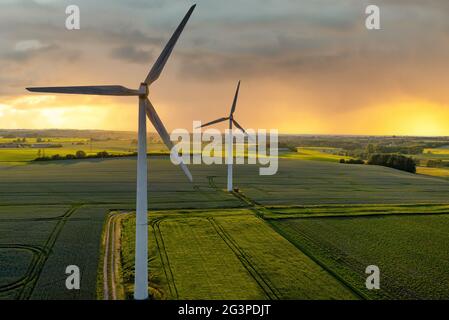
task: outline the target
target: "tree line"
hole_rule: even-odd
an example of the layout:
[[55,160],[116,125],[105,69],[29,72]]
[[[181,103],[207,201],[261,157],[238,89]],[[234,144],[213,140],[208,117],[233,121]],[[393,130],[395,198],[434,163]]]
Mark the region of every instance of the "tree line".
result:
[[[378,153],[370,155],[366,164],[371,165],[378,165],[392,168],[412,173],[416,173],[416,163],[412,158],[408,157],[398,154],[385,154]],[[365,161],[361,159],[348,159],[350,160],[341,159],[339,163],[346,164],[365,164]]]
[[367,164],[372,165],[377,165],[384,166],[404,171],[412,173],[416,173],[416,163],[412,158],[397,154],[372,154],[368,160]]
[[41,161],[64,160],[84,159],[107,158],[111,158],[124,157],[137,156],[137,152],[125,154],[111,154],[106,151],[102,151],[95,154],[93,154],[87,155],[85,151],[80,150],[73,154],[68,154],[64,156],[57,154],[50,156],[42,156],[38,157],[33,161]]

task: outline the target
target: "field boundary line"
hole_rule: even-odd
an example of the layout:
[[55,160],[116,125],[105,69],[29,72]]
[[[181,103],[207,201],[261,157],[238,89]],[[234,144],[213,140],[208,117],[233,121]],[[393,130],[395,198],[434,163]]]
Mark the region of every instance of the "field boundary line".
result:
[[124,295],[124,291],[122,281],[120,274],[121,262],[120,260],[121,256],[120,252],[121,244],[121,221],[131,214],[127,212],[122,212],[112,211],[108,214],[104,234],[102,240],[104,244],[102,275],[103,300],[118,300],[118,291],[122,295]]
[[351,291],[354,295],[364,300],[369,300],[369,297],[362,292],[361,292],[356,288],[352,286],[352,285],[339,275],[330,268],[323,262],[308,250],[302,246],[296,243],[291,241],[284,231],[269,222],[267,223],[279,234],[299,250],[305,255],[333,277],[345,287]]
[[301,252],[310,259],[327,272],[335,279],[348,289],[356,296],[363,299],[368,299],[365,295],[352,286],[345,280],[333,271],[318,259],[309,252],[291,241],[284,232],[271,223],[268,219],[265,219],[265,212],[272,215],[273,213],[263,205],[259,204],[244,194],[240,191],[233,191],[232,194],[240,199],[245,202],[251,205],[250,208],[254,213],[255,211],[256,216],[262,220],[276,232],[293,245]]
[[[359,262],[358,260],[351,256],[346,255],[346,257],[341,260],[346,260],[346,264],[342,263],[343,269],[348,269],[352,271],[350,267],[352,262],[359,265],[363,269],[365,265]],[[313,245],[311,246],[317,246],[319,251],[322,246],[320,246],[320,242],[313,239],[306,233],[302,231],[294,229],[296,233],[297,232],[307,241]],[[391,300],[398,298],[388,290],[383,289],[382,290],[383,299]],[[407,293],[410,299],[420,299],[415,295],[408,288],[404,288]],[[322,260],[335,260],[334,256],[323,253],[324,258],[316,258]],[[383,277],[385,283],[391,283],[395,280],[384,274]],[[333,254],[334,253],[340,254],[344,256],[343,252],[337,248],[331,246]],[[327,242],[322,242],[325,246],[329,247],[329,241],[325,241]],[[367,299],[372,299],[367,296],[366,300]],[[358,290],[360,293],[360,289],[355,289]]]
[[245,253],[243,249],[239,247],[237,243],[224,229],[213,217],[208,217],[207,219],[211,224],[217,233],[236,256],[251,276],[256,282],[270,300],[279,300],[280,293],[276,290],[268,279],[265,279],[251,262],[249,258]]

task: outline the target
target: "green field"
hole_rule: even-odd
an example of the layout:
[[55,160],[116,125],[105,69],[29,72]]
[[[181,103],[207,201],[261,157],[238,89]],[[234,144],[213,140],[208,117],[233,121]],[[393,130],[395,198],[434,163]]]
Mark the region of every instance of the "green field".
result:
[[[133,209],[135,202],[135,159],[90,159],[86,160],[52,161],[21,166],[7,165],[0,166],[0,254],[2,258],[0,262],[0,298],[5,299],[96,299],[97,272],[100,255],[101,233],[106,215],[110,210],[125,209]],[[150,194],[150,209],[164,208],[207,207],[237,207],[241,205],[236,199],[211,187],[207,178],[195,184],[195,188],[178,171],[165,157],[155,157],[150,160],[153,180],[149,186]],[[64,282],[65,277],[64,270],[70,264],[78,265],[83,273],[80,291],[69,291],[65,289]],[[208,175],[208,168],[204,168],[204,175]],[[11,268],[11,261],[14,261],[15,268]]]
[[446,156],[449,160],[449,148],[447,147],[444,147],[440,148],[427,148],[423,150],[423,154],[428,156],[435,155],[440,156],[438,155]]
[[[157,297],[169,299],[355,299],[354,294],[267,225],[263,220],[259,219],[248,209],[238,210],[188,211],[172,211],[168,213],[156,212],[150,215],[150,244],[152,248],[150,256],[150,276],[153,292]],[[124,247],[122,253],[124,261],[127,293],[131,297],[133,280],[132,269],[134,261],[134,236],[135,218],[129,218],[123,224]]]
[[[398,203],[421,203],[425,202],[444,203],[448,201],[449,190],[447,181],[427,176],[412,174],[384,167],[333,163],[322,161],[300,161],[288,159],[281,159],[278,172],[275,176],[258,176],[258,169],[255,165],[250,167],[240,166],[235,167],[236,184],[247,195],[252,199],[264,205],[325,204],[365,204],[373,203],[377,204]],[[217,185],[224,186],[226,182],[225,177],[221,176],[215,179]]]
[[[313,257],[328,268],[333,273],[366,298],[373,299],[447,299],[449,295],[449,278],[447,253],[449,249],[449,215],[383,216],[291,219],[278,219],[271,222],[276,228],[299,248]],[[369,265],[377,265],[380,269],[380,290],[370,291],[363,286],[366,278],[365,269]]]
[[[449,184],[443,179],[411,174],[383,167],[340,164],[326,161],[304,161],[293,159],[280,159],[278,173],[273,176],[258,176],[258,166],[236,166],[235,186],[240,189],[240,196],[225,193],[226,169],[225,165],[207,166],[190,166],[195,180],[193,186],[166,157],[157,156],[149,159],[149,196],[150,218],[156,209],[162,218],[157,225],[163,237],[168,257],[178,291],[177,296],[169,279],[164,281],[161,252],[154,238],[159,236],[152,228],[150,275],[160,298],[184,297],[189,298],[204,296],[215,283],[222,283],[211,297],[225,297],[231,290],[236,298],[273,296],[283,298],[350,298],[343,283],[355,281],[333,272],[332,260],[317,260],[308,250],[300,251],[292,234],[301,232],[293,228],[287,237],[291,243],[275,232],[280,226],[269,227],[276,217],[292,215],[291,219],[280,219],[279,223],[300,220],[298,214],[318,214],[315,210],[321,210],[321,215],[341,215],[347,213],[367,215],[371,209],[362,205],[377,204],[375,212],[387,214],[410,213],[400,217],[404,222],[391,225],[401,230],[402,226],[414,234],[421,232],[405,226],[417,219],[416,213],[445,214],[449,196]],[[109,211],[133,211],[135,202],[135,158],[53,161],[16,166],[4,164],[0,166],[0,260],[2,272],[0,276],[0,298],[93,299],[97,296],[96,284],[102,229]],[[81,291],[71,292],[64,288],[65,268],[69,263],[82,267]],[[401,233],[380,225],[371,231],[373,239],[383,238],[383,234]],[[435,232],[434,249],[444,248],[444,237],[436,226],[425,230]],[[183,270],[188,267],[178,257],[184,254],[203,271],[190,270],[186,277]],[[128,256],[132,257],[133,240],[131,219],[126,226],[128,237],[126,241]],[[229,289],[228,267],[245,289]],[[392,260],[391,271],[403,274],[389,248],[385,248],[387,256]],[[131,284],[132,274],[129,258],[124,267],[125,278]],[[418,260],[416,265],[419,270],[426,270],[426,261]],[[325,205],[333,206],[333,212],[323,212]],[[440,259],[434,250],[427,259]],[[352,237],[349,227],[341,236]],[[381,243],[379,250],[384,246],[391,246],[390,240]],[[261,278],[269,282],[268,286],[260,285]],[[340,218],[319,218],[330,222]],[[316,290],[310,283],[317,283],[320,290]],[[284,264],[280,263],[281,258],[290,261]],[[267,222],[257,217],[266,215]],[[15,261],[15,268],[10,267],[11,261]],[[214,257],[209,261],[203,260],[208,256]],[[397,219],[395,215],[384,219]],[[300,206],[308,208],[297,211]],[[198,246],[188,245],[194,241]],[[247,270],[249,264],[255,269]],[[329,283],[338,283],[326,288]],[[423,249],[416,245],[416,251]]]
[[[65,156],[69,154],[75,155],[78,150],[84,151],[88,155],[95,155],[99,152],[105,151],[112,155],[118,155],[136,152],[136,145],[130,140],[121,139],[119,140],[108,140],[94,141],[90,142],[89,139],[75,138],[53,138],[49,139],[45,138],[41,144],[57,144],[62,146],[51,148],[50,147],[42,148],[38,147],[34,148],[29,147],[17,148],[0,148],[0,164],[15,164],[26,163],[32,161],[40,156],[45,156],[49,157],[56,155]],[[150,142],[148,145],[148,153],[168,153],[167,148],[162,143],[156,142]],[[0,143],[7,143],[12,142],[16,139],[10,138],[0,138]],[[25,144],[36,144],[36,138],[27,138]]]
[[444,178],[449,178],[449,168],[441,168],[423,167],[417,167],[417,173],[419,174],[433,176]]
[[344,156],[337,154],[342,150],[338,148],[322,147],[298,147],[297,152],[293,152],[281,153],[280,156],[282,158],[302,160],[325,161],[338,162],[342,159],[348,160],[352,158],[350,157]]

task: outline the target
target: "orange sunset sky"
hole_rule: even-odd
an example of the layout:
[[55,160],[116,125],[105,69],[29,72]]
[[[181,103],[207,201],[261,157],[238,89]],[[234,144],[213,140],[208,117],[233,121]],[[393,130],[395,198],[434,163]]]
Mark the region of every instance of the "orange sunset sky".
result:
[[[276,128],[282,133],[326,134],[427,135],[449,135],[449,0],[372,0],[258,0],[236,1],[197,0],[198,5],[180,39],[161,77],[150,89],[150,98],[168,129],[181,128],[191,129],[193,120],[208,121],[228,114],[237,80],[242,80],[241,94],[236,113],[237,120],[247,128]],[[0,129],[53,128],[137,130],[137,99],[89,96],[40,95],[26,92],[24,87],[35,86],[121,84],[135,89],[145,77],[166,41],[193,1],[131,0],[95,1],[79,0],[0,0]],[[370,31],[365,28],[365,6],[376,3],[381,9],[381,31]],[[69,31],[65,29],[65,7],[76,3],[81,9],[81,30]]]

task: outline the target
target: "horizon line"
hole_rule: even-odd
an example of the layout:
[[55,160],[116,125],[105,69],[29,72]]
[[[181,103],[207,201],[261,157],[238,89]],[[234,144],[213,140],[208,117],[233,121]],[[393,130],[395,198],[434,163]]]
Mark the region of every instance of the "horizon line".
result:
[[[356,134],[334,133],[279,133],[280,136],[294,135],[299,136],[331,136],[354,137],[407,137],[440,138],[449,138],[449,135],[428,135],[388,134]],[[80,131],[78,132],[87,131],[113,132],[122,133],[133,133],[137,134],[137,131],[129,130],[100,129],[84,129],[62,128],[42,128],[38,129],[34,128],[20,128],[14,129],[0,128],[0,131],[50,131],[55,130],[64,131],[62,130],[71,131]],[[158,133],[154,131],[148,131],[148,133],[156,134]]]

